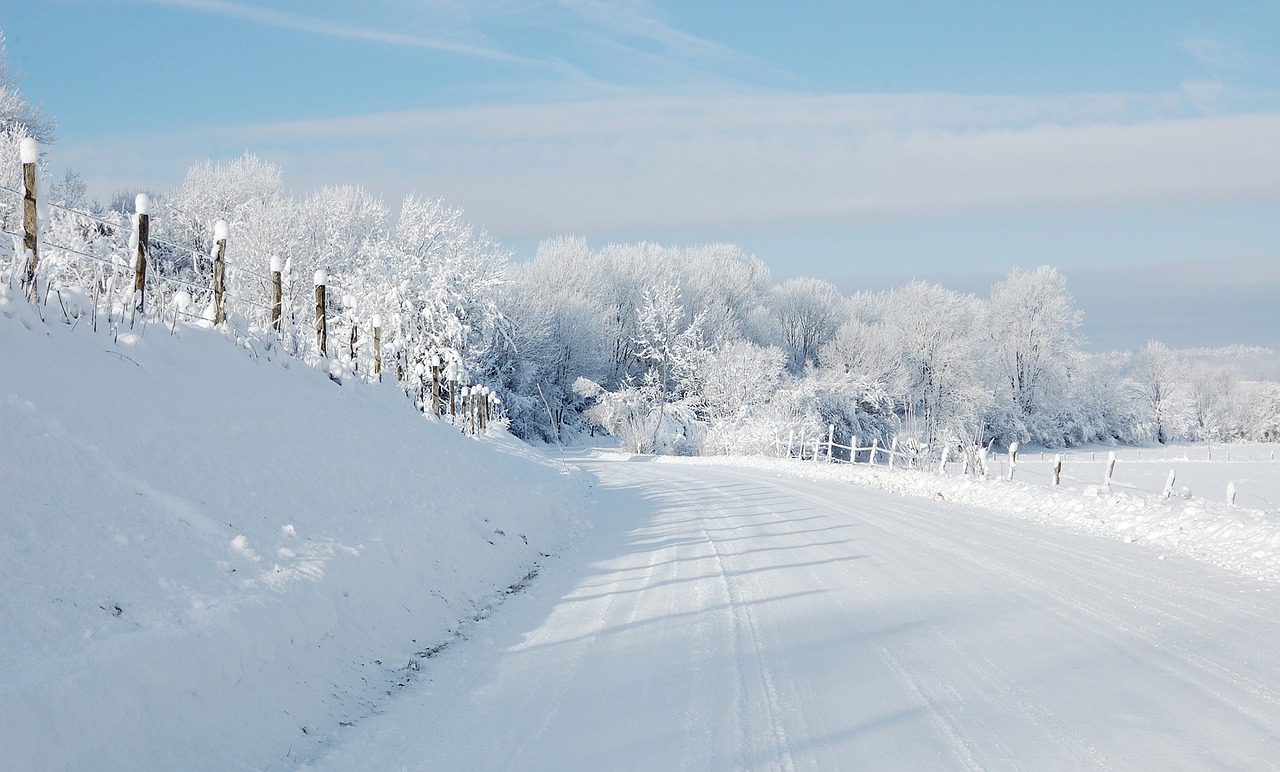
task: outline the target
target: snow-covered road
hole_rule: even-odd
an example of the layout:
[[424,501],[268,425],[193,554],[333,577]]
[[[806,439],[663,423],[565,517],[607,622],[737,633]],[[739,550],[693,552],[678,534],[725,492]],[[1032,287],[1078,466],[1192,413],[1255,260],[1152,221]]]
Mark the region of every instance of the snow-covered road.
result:
[[863,769],[1266,769],[1280,764],[1280,600],[1277,586],[1134,544],[1081,535],[958,505],[865,490],[845,483],[807,481],[749,469],[584,456],[573,463],[597,476],[595,529],[566,555],[549,561],[527,592],[515,595],[457,644],[422,664],[421,677],[380,714],[356,724],[315,768],[612,770]]

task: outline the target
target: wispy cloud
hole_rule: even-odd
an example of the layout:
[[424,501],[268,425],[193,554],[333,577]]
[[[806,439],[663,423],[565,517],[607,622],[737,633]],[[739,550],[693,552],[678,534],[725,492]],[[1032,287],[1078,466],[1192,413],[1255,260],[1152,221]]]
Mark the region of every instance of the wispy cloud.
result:
[[535,67],[549,66],[548,62],[521,56],[497,49],[417,36],[328,20],[277,10],[252,6],[227,0],[146,0],[154,4],[177,7],[229,17],[264,25],[325,36],[351,39],[384,44],[428,49],[467,57]]
[[1183,39],[1179,44],[1179,48],[1207,68],[1215,72],[1238,69],[1248,64],[1250,55],[1239,43],[1207,35],[1194,35]]
[[559,5],[593,23],[619,33],[649,40],[657,43],[671,53],[688,56],[737,57],[732,49],[717,42],[692,35],[672,27],[660,19],[650,4],[639,0],[557,0]]

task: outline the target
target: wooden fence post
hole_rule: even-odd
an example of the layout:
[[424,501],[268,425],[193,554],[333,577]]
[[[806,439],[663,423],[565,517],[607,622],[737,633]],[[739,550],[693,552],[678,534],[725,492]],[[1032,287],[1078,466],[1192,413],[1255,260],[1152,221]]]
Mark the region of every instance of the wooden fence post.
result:
[[349,355],[353,371],[359,373],[359,365],[356,350],[358,342],[358,325],[353,321],[351,327],[349,346]]
[[358,344],[358,326],[355,319],[355,299],[353,295],[349,294],[344,294],[342,298],[342,306],[344,315],[348,318],[350,325],[348,356],[353,372],[359,372],[356,348]]
[[282,259],[274,254],[270,259],[270,265],[272,292],[271,328],[278,334],[281,332],[282,292]]
[[375,315],[372,317],[374,350],[374,374],[377,381],[381,381],[382,364],[381,357],[381,337],[382,319],[380,315]]
[[430,360],[432,407],[433,415],[438,416],[442,414],[441,405],[441,363],[439,355],[433,354]]
[[893,469],[895,465],[895,456],[899,445],[897,436],[895,436],[892,441],[891,446],[888,452],[888,462],[887,464],[889,469]]
[[466,414],[464,419],[468,426],[471,433],[476,434],[478,429],[476,419],[477,387],[472,386],[467,389],[465,396]]
[[1104,488],[1108,490],[1110,489],[1116,462],[1116,451],[1109,451],[1108,458],[1104,480]]
[[858,437],[851,435],[850,442],[850,464],[856,463],[856,455],[858,448]]
[[226,321],[224,305],[225,277],[225,255],[229,231],[229,226],[225,220],[218,220],[214,225],[213,278],[213,290],[215,313],[214,325],[223,325]]
[[1053,486],[1059,486],[1060,484],[1062,464],[1063,459],[1062,454],[1055,454],[1055,456],[1052,468],[1052,482]]
[[317,346],[322,358],[327,357],[327,330],[326,307],[326,294],[327,274],[324,268],[316,271],[314,275],[315,293],[315,325]]
[[792,451],[794,440],[795,433],[794,430],[790,430],[789,433],[787,445],[787,450],[786,457],[791,459],[792,455]]
[[1236,486],[1233,480],[1227,484],[1226,500],[1226,504],[1234,506],[1236,502]]
[[878,437],[873,439],[869,454],[869,465],[874,466],[876,462],[875,460],[878,447]]
[[827,442],[827,457],[828,463],[834,462],[833,452],[834,424],[829,424],[829,428]]
[[948,461],[950,452],[950,447],[944,444],[941,450],[938,474],[942,475],[946,475],[946,465]]
[[149,235],[149,221],[150,201],[146,193],[136,195],[135,205],[137,224],[137,242],[135,254],[135,266],[134,286],[135,310],[140,313],[145,311],[145,284]]
[[38,143],[32,138],[23,138],[20,142],[20,157],[22,166],[24,190],[23,197],[23,247],[26,264],[22,282],[28,298],[34,302],[37,298],[36,275],[38,264],[37,182]]
[[1014,475],[1017,463],[1018,449],[1018,442],[1012,442],[1009,446],[1008,450],[1009,464],[1007,478],[1010,482],[1014,479]]
[[1171,469],[1167,477],[1165,486],[1162,493],[1162,498],[1167,499],[1171,498],[1176,479],[1176,470]]

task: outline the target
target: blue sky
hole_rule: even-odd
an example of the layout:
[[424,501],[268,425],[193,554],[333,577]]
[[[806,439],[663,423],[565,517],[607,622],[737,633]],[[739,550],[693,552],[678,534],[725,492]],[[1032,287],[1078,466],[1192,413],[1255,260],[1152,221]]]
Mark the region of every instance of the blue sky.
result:
[[[1280,303],[1231,304],[1238,291],[1280,285],[1280,0],[1193,2],[671,2],[667,0],[365,0],[361,2],[233,2],[226,0],[30,0],[7,7],[2,20],[11,66],[25,73],[24,92],[60,121],[51,165],[76,168],[102,199],[119,189],[173,188],[194,161],[253,152],[283,168],[286,184],[301,194],[325,184],[361,184],[395,204],[408,191],[443,197],[526,258],[542,237],[577,232],[598,246],[610,241],[733,242],[764,259],[778,279],[806,274],[833,279],[848,290],[940,276],[967,290],[1016,266],[1057,265],[1069,276],[1095,340],[1131,346],[1156,336],[1187,346],[1239,342],[1280,345]],[[1119,308],[1106,284],[1130,285],[1137,310]],[[1208,289],[1200,279],[1216,266],[1234,281]],[[1213,307],[1237,317],[1227,324],[1199,317]],[[1153,328],[1120,337],[1117,323]]]

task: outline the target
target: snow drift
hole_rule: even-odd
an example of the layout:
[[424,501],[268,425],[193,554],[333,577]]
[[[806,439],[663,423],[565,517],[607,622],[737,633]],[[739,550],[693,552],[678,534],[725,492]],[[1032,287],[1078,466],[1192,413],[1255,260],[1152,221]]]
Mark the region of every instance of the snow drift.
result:
[[0,287],[0,692],[0,744],[7,769],[293,767],[316,752],[341,726],[370,713],[412,675],[411,660],[443,642],[560,546],[577,524],[583,498],[580,483],[511,439],[471,439],[440,423],[421,419],[395,385],[339,384],[293,360],[247,355],[213,331],[152,325],[118,337],[42,318],[17,292]]

